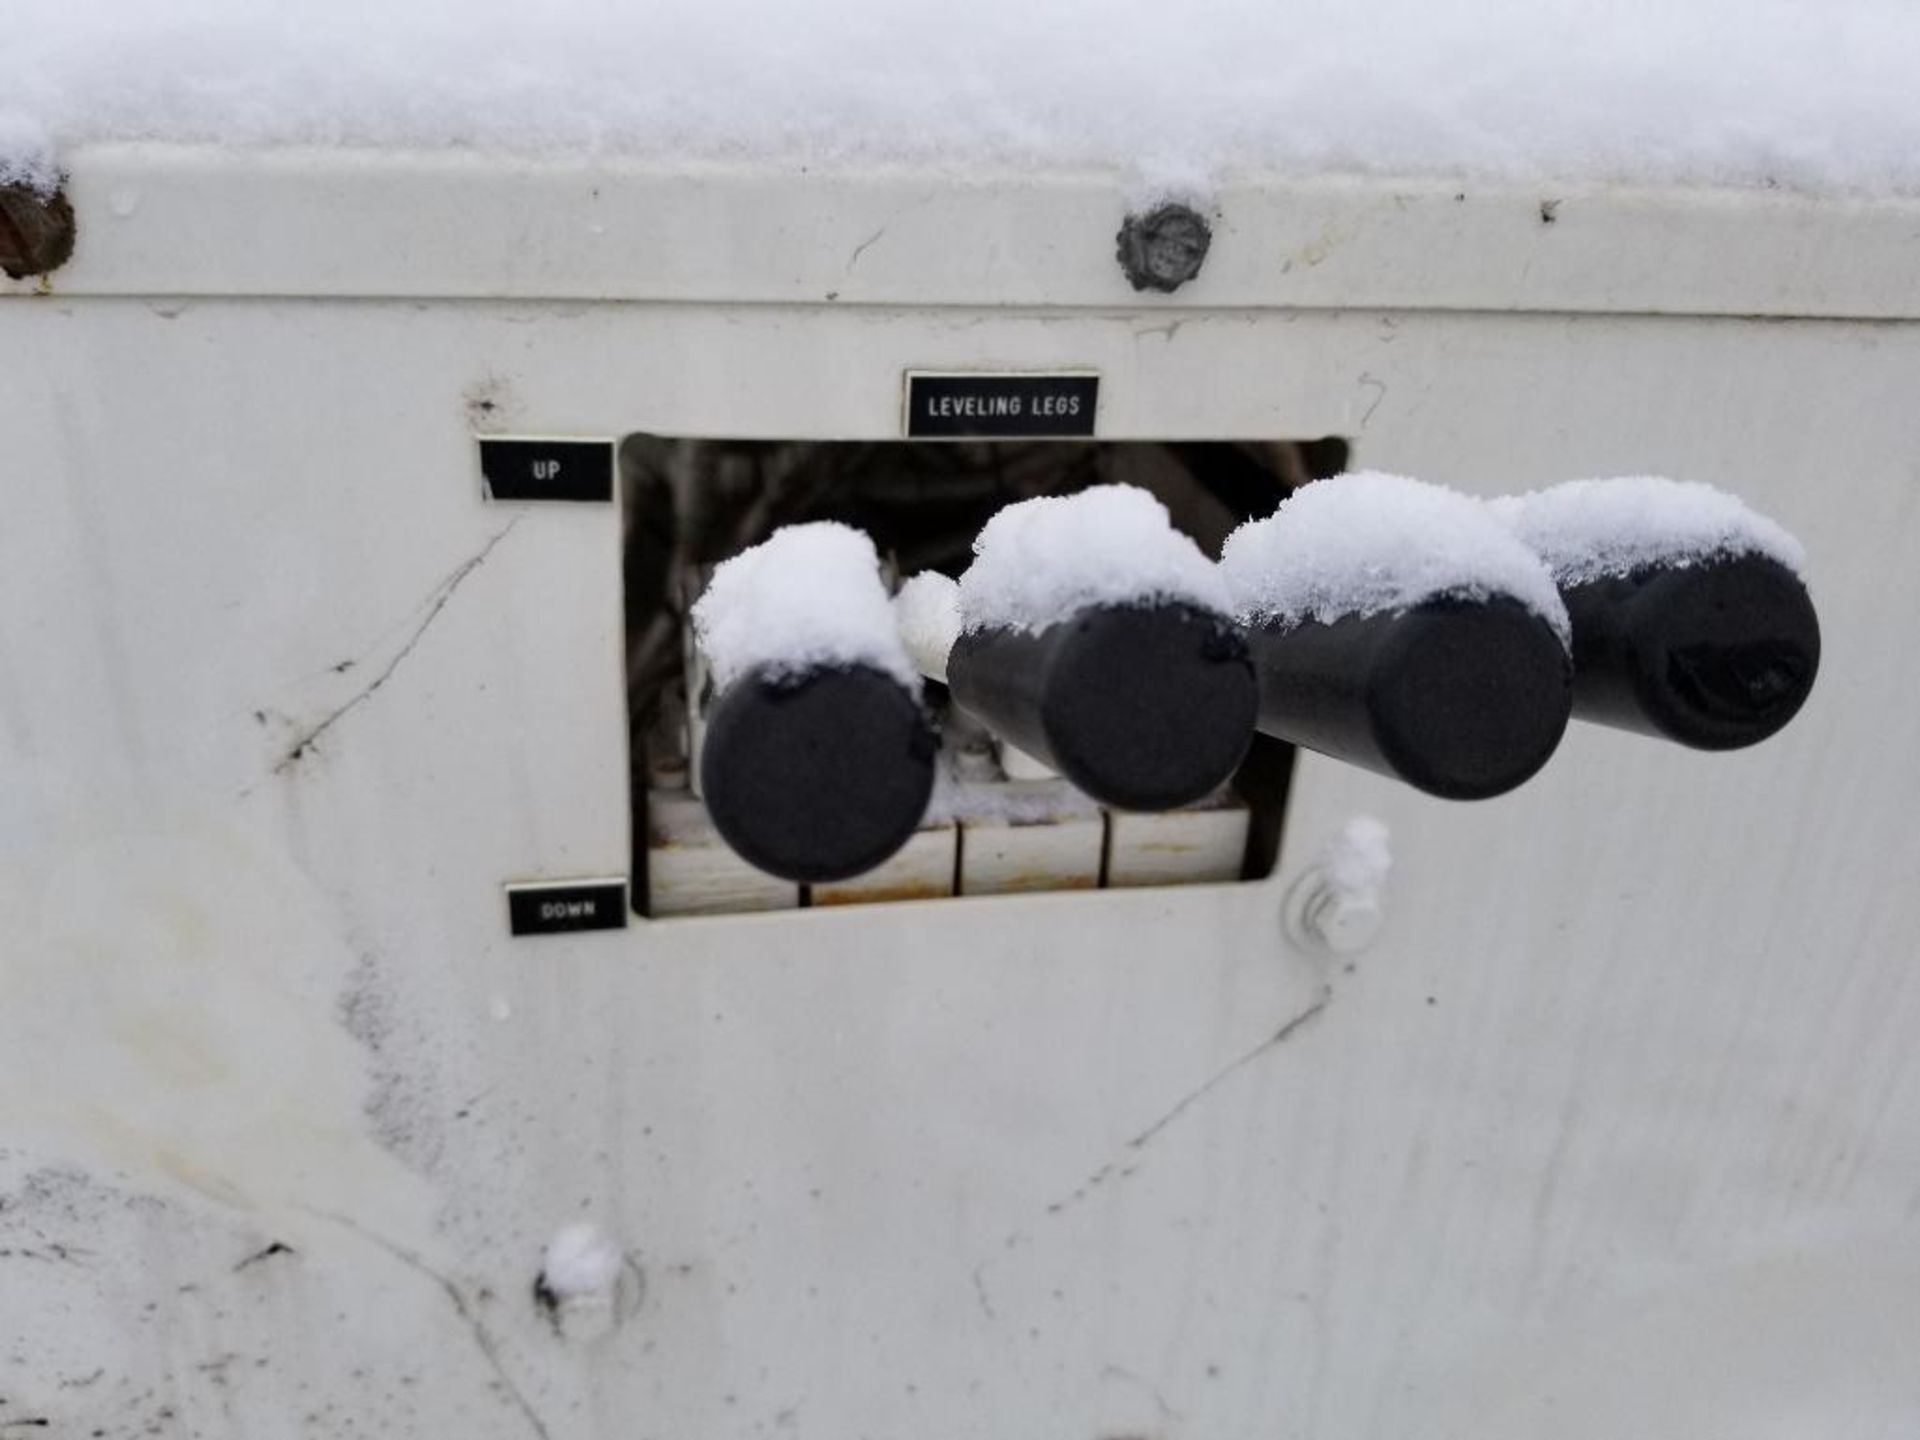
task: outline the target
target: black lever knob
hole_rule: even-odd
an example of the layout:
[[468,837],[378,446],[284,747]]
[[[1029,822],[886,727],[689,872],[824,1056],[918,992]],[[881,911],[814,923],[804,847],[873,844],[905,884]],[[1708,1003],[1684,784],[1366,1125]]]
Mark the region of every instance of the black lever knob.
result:
[[1820,659],[1820,630],[1812,600],[1797,574],[1767,555],[1725,556],[1676,568],[1656,567],[1567,587],[1562,591],[1573,625],[1574,713],[1580,719],[1669,739],[1699,749],[1724,750],[1750,746],[1780,731],[1798,712],[1812,691]]
[[1271,518],[1241,527],[1225,545],[1221,567],[1248,637],[1259,686],[1261,732],[1396,778],[1444,799],[1484,799],[1513,789],[1538,772],[1556,749],[1569,717],[1572,674],[1562,608],[1547,568],[1476,500],[1452,490],[1396,476],[1365,473],[1316,482],[1293,494]]
[[717,689],[707,711],[699,770],[702,796],[721,836],[744,860],[796,884],[829,882],[864,873],[896,852],[920,824],[931,797],[937,744],[868,537],[845,525],[823,522],[785,528],[719,567],[693,612],[694,627]]
[[1468,800],[1495,797],[1520,785],[1546,765],[1565,731],[1571,699],[1571,668],[1565,647],[1548,622],[1513,598],[1441,596],[1399,612],[1252,627],[1248,635],[1260,692],[1260,731],[1400,780],[1442,798]]
[[762,870],[797,883],[821,883],[850,878],[878,865],[905,844],[925,815],[933,785],[937,737],[916,699],[892,675],[863,667],[814,669],[797,675],[755,671],[732,682],[710,707],[700,769],[703,795],[718,832],[741,857]]
[[1822,647],[1817,613],[1798,569],[1803,553],[1790,534],[1734,497],[1704,485],[1639,477],[1575,482],[1497,503],[1519,537],[1540,552],[1554,575],[1571,618],[1575,717],[1712,751],[1748,747],[1778,732],[1798,713],[1813,689]]
[[1112,483],[1009,505],[990,520],[974,543],[975,561],[959,581],[955,614],[961,630],[947,658],[947,679],[956,702],[1019,748],[1047,763],[1096,800],[1125,810],[1166,810],[1205,798],[1229,779],[1252,744],[1255,703],[1253,677],[1244,642],[1229,617],[1228,593],[1217,571],[1192,539],[1173,529],[1167,509],[1146,490]]
[[1016,745],[1045,762],[1097,800],[1126,810],[1158,811],[1201,800],[1229,779],[1251,745],[1256,691],[1244,639],[1225,617],[1182,603],[1087,607],[1036,633],[1005,628],[964,631],[948,655],[947,674],[955,701]]

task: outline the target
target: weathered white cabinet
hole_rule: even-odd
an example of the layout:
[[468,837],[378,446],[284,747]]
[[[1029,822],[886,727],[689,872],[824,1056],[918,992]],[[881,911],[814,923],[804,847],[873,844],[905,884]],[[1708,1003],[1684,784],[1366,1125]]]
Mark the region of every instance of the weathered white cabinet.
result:
[[[1137,297],[1111,263],[1122,199],[1088,178],[985,183],[516,167],[461,161],[98,149],[71,157],[79,253],[45,283],[0,286],[0,1434],[501,1437],[1314,1437],[1910,1437],[1920,1423],[1920,766],[1908,737],[1920,700],[1918,209],[1787,198],[1606,192],[1549,197],[1382,184],[1228,187],[1206,271],[1174,297]],[[906,369],[1096,369],[1102,438],[1349,437],[1359,462],[1493,493],[1588,474],[1658,471],[1714,481],[1803,537],[1827,646],[1815,697],[1787,733],[1752,752],[1704,757],[1577,725],[1545,775],[1511,798],[1459,807],[1303,756],[1272,881],[652,921],[607,934],[510,940],[501,883],[628,870],[619,516],[613,506],[501,506],[481,498],[474,433],[895,438]],[[1358,812],[1391,824],[1396,860],[1383,939],[1351,963],[1324,963],[1285,938],[1283,894]],[[561,1335],[531,1293],[548,1237],[588,1217],[630,1252],[611,1329]]]

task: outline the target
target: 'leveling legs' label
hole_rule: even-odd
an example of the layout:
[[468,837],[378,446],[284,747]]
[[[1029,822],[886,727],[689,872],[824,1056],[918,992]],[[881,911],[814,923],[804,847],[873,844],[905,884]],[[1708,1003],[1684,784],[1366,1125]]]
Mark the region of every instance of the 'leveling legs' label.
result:
[[911,372],[907,376],[906,433],[909,438],[1089,437],[1094,435],[1099,376],[1088,373],[1004,374],[946,374]]

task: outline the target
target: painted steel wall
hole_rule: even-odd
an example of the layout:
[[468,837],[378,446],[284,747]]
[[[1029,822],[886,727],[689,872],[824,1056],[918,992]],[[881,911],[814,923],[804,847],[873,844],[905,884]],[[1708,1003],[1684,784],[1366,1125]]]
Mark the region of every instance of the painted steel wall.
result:
[[[254,295],[69,293],[0,302],[0,1377],[0,1434],[314,1435],[1275,1437],[1910,1436],[1920,1422],[1920,999],[1915,662],[1919,333],[1889,321],[1144,302],[824,304]],[[500,882],[627,870],[618,516],[612,508],[490,506],[479,494],[473,431],[877,438],[897,435],[903,370],[977,366],[1098,368],[1103,438],[1350,435],[1359,461],[1491,493],[1591,473],[1657,471],[1713,480],[1780,518],[1805,539],[1827,644],[1819,689],[1788,733],[1753,752],[1706,757],[1577,726],[1544,776],[1512,798],[1457,807],[1303,756],[1277,876],[1263,885],[976,900],[649,924],[615,934],[510,941]],[[1350,966],[1316,960],[1282,934],[1283,893],[1356,812],[1391,823],[1397,860],[1384,938]],[[530,1294],[548,1236],[580,1216],[601,1221],[631,1253],[621,1323],[599,1337],[559,1336]]]

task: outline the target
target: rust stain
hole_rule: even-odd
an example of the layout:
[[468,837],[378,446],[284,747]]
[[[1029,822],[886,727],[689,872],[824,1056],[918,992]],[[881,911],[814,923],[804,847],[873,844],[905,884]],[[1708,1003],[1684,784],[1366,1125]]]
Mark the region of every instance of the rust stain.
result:
[[832,890],[816,888],[813,893],[814,907],[819,908],[845,905],[944,898],[951,898],[952,892],[949,885],[924,882],[916,882],[892,886],[885,886],[855,890]]
[[992,893],[1046,893],[1060,891],[1097,889],[1097,876],[1089,873],[1062,878],[1057,872],[1021,872],[998,881]]

